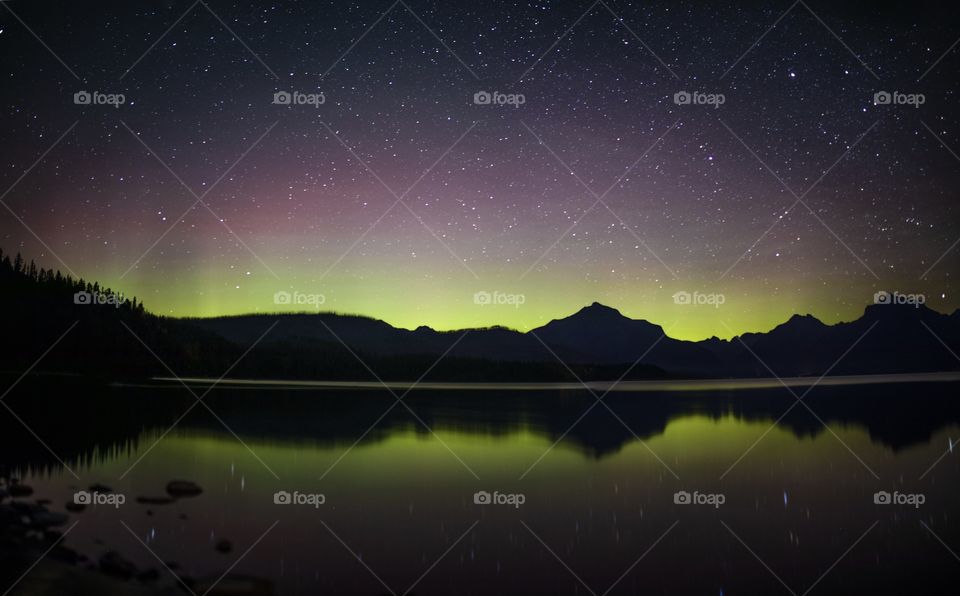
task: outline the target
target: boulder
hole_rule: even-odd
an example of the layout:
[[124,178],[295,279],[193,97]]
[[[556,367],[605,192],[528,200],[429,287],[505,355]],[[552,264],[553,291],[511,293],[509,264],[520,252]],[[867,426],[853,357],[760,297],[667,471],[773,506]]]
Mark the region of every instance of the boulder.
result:
[[69,512],[74,513],[82,512],[86,509],[86,505],[72,501],[68,501],[65,505],[65,509]]
[[166,487],[167,493],[172,497],[177,498],[192,497],[200,495],[203,492],[201,487],[194,482],[183,480],[173,480],[168,483]]
[[64,526],[69,520],[69,518],[66,514],[44,510],[36,512],[31,515],[31,522],[34,526],[43,528]]
[[32,487],[22,484],[11,484],[8,490],[9,494],[13,497],[24,497],[32,495],[34,491]]
[[120,554],[115,551],[109,551],[103,554],[99,561],[99,565],[100,571],[106,575],[126,580],[130,579],[138,573],[137,567],[131,562],[123,558]]

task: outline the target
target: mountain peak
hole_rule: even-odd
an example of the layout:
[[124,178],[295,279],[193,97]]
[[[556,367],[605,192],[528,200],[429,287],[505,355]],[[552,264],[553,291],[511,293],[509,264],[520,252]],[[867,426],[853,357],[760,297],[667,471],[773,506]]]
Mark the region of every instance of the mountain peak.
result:
[[814,316],[810,314],[793,314],[789,320],[775,327],[771,332],[781,332],[789,330],[792,333],[807,333],[819,331],[827,327],[824,323]]
[[793,314],[788,321],[782,324],[800,324],[804,323],[809,324],[815,324],[822,325],[823,323],[817,318],[810,314]]
[[587,315],[593,317],[616,318],[626,318],[619,310],[602,304],[598,302],[595,302],[583,308],[572,316],[575,317],[583,315]]

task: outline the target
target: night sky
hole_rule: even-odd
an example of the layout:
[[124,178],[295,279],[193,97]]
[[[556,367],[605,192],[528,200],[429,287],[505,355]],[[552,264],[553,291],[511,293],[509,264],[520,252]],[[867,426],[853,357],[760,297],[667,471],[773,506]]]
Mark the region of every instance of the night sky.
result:
[[[324,295],[323,309],[370,315],[399,326],[448,328],[500,324],[526,330],[596,301],[663,325],[673,337],[695,339],[768,329],[797,313],[810,313],[827,322],[856,319],[878,290],[925,294],[928,306],[947,313],[960,306],[955,270],[960,262],[960,82],[960,7],[951,3],[791,3],[460,2],[186,2],[140,3],[10,1],[0,7],[0,193],[0,247],[142,298],[149,310],[180,317],[296,309],[273,303],[276,291]],[[276,91],[324,94],[320,106],[273,104]],[[473,294],[482,291],[524,295],[523,305],[476,305]],[[873,105],[878,91],[924,95],[924,105]],[[674,304],[677,291],[724,295],[722,306]],[[476,105],[478,91],[524,95],[524,105]],[[724,94],[723,105],[677,105],[676,92]],[[76,105],[74,93],[124,94],[124,105]]]

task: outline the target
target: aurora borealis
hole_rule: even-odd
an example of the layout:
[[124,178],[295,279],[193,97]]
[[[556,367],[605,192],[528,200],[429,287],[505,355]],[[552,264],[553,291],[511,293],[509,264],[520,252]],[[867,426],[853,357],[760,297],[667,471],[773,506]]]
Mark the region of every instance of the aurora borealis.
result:
[[[0,108],[2,118],[0,248],[140,297],[153,312],[178,316],[204,316],[285,310],[273,300],[277,291],[324,295],[323,309],[369,315],[399,326],[443,329],[500,324],[526,330],[597,301],[664,326],[672,337],[695,339],[768,329],[797,313],[811,313],[827,323],[856,318],[878,290],[923,293],[930,308],[949,313],[960,306],[953,274],[960,262],[960,125],[958,95],[957,7],[926,11],[884,2],[860,11],[823,3],[525,2],[516,3],[390,2],[249,3],[185,1],[159,5],[62,3],[7,2],[0,9]],[[724,294],[721,307],[674,304],[677,291]],[[523,105],[477,105],[473,96],[482,91],[524,95]],[[123,105],[77,105],[75,92],[124,94]],[[474,304],[475,292],[523,294],[520,306]],[[276,105],[277,91],[324,95],[321,105]],[[874,105],[882,91],[924,95],[923,105]],[[720,106],[677,104],[675,93],[723,94]]]

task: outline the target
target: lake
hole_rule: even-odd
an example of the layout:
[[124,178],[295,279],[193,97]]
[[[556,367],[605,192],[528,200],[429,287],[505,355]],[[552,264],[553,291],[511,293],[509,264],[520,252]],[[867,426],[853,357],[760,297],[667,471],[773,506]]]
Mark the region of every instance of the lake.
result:
[[[110,549],[141,570],[157,569],[156,579],[128,581],[149,593],[176,592],[177,574],[200,596],[227,571],[209,594],[656,594],[955,593],[960,570],[960,447],[960,413],[955,382],[817,385],[800,403],[784,387],[720,388],[611,393],[600,401],[583,389],[467,390],[445,388],[409,393],[399,403],[390,393],[363,387],[278,387],[229,384],[208,393],[200,404],[181,386],[160,381],[140,386],[99,386],[68,379],[24,380],[4,401],[15,414],[0,411],[0,471],[34,490],[19,501],[51,500],[50,511],[63,513],[81,489],[97,503],[69,513],[62,545],[96,563]],[[203,493],[171,499],[166,486],[175,479],[198,484]],[[31,570],[10,594],[33,593],[47,576]],[[4,566],[2,591],[28,569],[28,561]],[[190,384],[202,396],[205,383]]]

